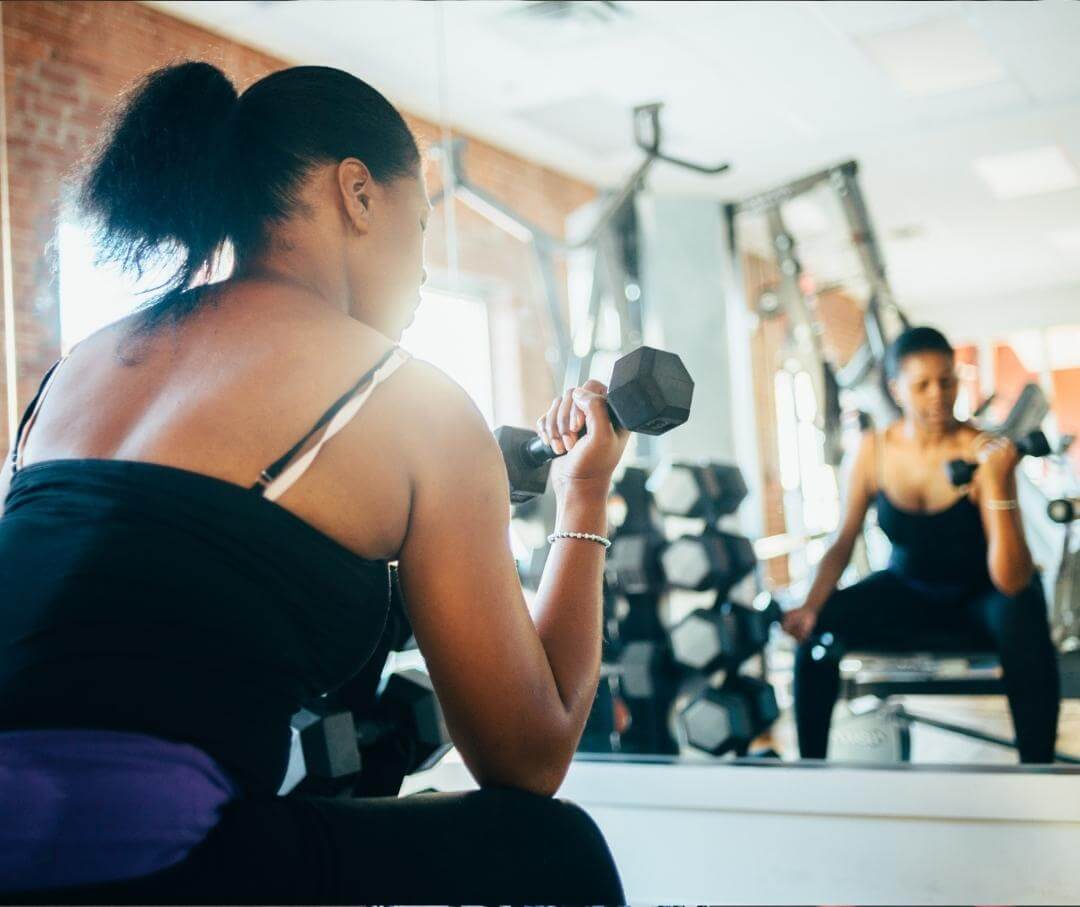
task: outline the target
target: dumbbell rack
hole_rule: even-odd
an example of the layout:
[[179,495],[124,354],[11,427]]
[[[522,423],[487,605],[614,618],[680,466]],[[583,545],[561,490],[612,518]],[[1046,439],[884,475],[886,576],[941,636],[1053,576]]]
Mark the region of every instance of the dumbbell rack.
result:
[[[672,464],[652,472],[629,466],[614,486],[610,510],[610,523],[615,526],[605,577],[603,666],[600,687],[580,747],[585,751],[668,755],[703,749],[714,754],[745,755],[751,740],[775,720],[775,696],[768,684],[763,647],[768,635],[768,621],[746,606],[725,604],[734,584],[758,573],[751,543],[739,535],[719,530],[719,522],[736,511],[748,492],[738,468],[727,464]],[[715,600],[712,611],[736,608],[734,634],[744,633],[746,619],[763,624],[753,635],[759,642],[732,655],[730,641],[722,659],[713,659],[705,671],[683,662],[672,642],[671,599],[694,592],[710,594]],[[523,581],[538,583],[543,559],[532,552],[519,563]],[[695,727],[715,727],[715,722],[743,729],[709,745]],[[755,659],[760,660],[757,682],[742,672]],[[680,627],[680,640],[693,636],[694,628]],[[668,536],[696,527],[697,532],[672,540]],[[764,694],[769,702],[764,713],[755,703]],[[534,517],[543,512],[542,506],[532,505]]]

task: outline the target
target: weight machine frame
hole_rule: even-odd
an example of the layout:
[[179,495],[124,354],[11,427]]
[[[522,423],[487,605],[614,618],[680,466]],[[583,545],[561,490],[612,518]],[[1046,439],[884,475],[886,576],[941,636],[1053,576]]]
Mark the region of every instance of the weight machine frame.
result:
[[[546,231],[471,181],[466,172],[464,161],[467,140],[459,137],[450,141],[443,157],[444,187],[449,187],[449,194],[500,229],[530,245],[543,288],[543,313],[550,331],[547,355],[554,393],[561,393],[564,387],[580,385],[588,379],[596,352],[617,352],[597,347],[598,325],[605,300],[612,307],[620,325],[619,353],[628,351],[642,344],[644,327],[640,261],[637,244],[637,222],[634,201],[652,167],[659,161],[709,176],[728,171],[730,164],[703,165],[670,155],[662,150],[661,103],[650,103],[633,108],[634,143],[646,156],[617,191],[602,194],[602,208],[583,238],[571,242]],[[562,298],[555,272],[555,258],[582,251],[593,253],[591,284],[585,317],[575,337],[564,316]],[[445,200],[446,188],[432,196],[433,206]]]

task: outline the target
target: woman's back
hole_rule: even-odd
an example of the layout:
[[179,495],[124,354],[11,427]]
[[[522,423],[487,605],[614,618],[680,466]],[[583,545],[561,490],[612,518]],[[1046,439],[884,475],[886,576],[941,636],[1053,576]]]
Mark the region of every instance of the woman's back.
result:
[[[139,337],[130,317],[81,342],[62,364],[23,446],[22,463],[84,458],[146,462],[175,467],[247,487],[312,427],[313,421],[391,347],[386,337],[298,291],[263,282],[226,282],[213,300],[180,323]],[[409,462],[417,448],[404,443],[415,407],[409,393],[422,378],[414,365],[379,390],[333,443],[328,443],[301,479],[279,498],[280,505],[361,557],[394,559],[404,537],[409,505]]]
[[360,438],[336,436],[283,496],[284,506],[251,489],[260,472],[307,433],[313,421],[370,367],[366,360],[330,391],[347,351],[382,360],[391,345],[360,330],[330,338],[326,317],[294,305],[287,316],[247,325],[246,304],[265,312],[286,299],[244,288],[169,332],[135,343],[117,326],[92,337],[62,364],[31,429],[7,499],[7,511],[0,523],[0,582],[8,592],[0,620],[4,667],[0,674],[0,727],[80,727],[139,732],[195,744],[219,761],[248,789],[273,791],[280,783],[288,753],[288,718],[306,699],[344,682],[361,667],[382,632],[389,595],[387,561],[401,543],[395,535],[408,512],[409,467],[392,449],[388,420],[408,407],[378,405],[393,383],[381,387],[345,427],[363,426]]

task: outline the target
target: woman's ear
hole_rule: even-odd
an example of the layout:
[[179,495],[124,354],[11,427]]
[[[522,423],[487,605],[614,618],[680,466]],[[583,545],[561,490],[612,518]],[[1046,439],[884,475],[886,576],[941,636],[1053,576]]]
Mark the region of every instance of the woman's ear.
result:
[[346,158],[337,167],[337,184],[342,201],[346,218],[354,230],[361,235],[366,235],[370,231],[372,207],[372,178],[369,170],[362,162],[354,158]]
[[899,382],[895,379],[889,379],[887,382],[887,386],[889,394],[896,403],[900,403],[899,386]]

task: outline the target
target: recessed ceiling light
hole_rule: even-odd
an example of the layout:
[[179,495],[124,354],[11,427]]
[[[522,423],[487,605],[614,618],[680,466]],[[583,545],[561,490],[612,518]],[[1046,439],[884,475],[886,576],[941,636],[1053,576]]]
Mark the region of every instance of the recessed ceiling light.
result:
[[1080,228],[1076,228],[1067,230],[1053,231],[1048,234],[1051,243],[1064,251],[1073,253],[1080,254]]
[[1005,71],[976,32],[962,19],[949,16],[905,28],[860,37],[855,39],[871,59],[880,66],[903,93],[915,96],[933,95],[993,83],[1006,77]]
[[973,163],[974,169],[998,198],[1005,199],[1033,195],[1072,188],[1080,183],[1077,170],[1059,146],[1045,146],[1038,148],[977,158]]

